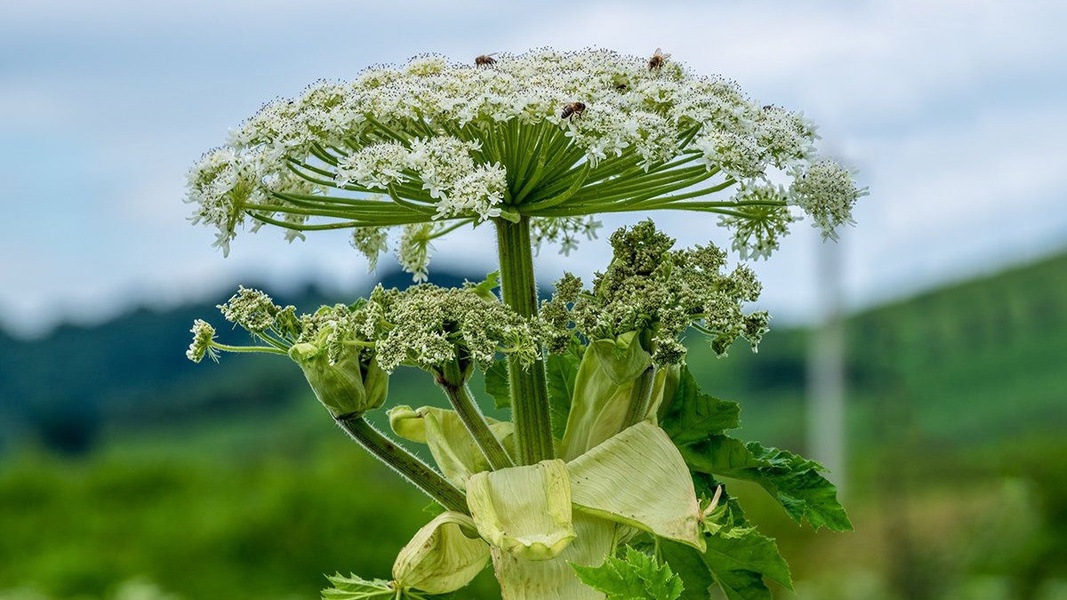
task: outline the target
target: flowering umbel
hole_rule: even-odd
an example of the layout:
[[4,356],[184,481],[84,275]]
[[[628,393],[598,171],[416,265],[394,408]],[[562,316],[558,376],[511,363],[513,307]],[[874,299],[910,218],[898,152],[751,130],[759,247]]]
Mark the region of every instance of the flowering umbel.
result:
[[[190,171],[188,201],[197,205],[192,220],[218,228],[217,245],[225,252],[243,224],[280,226],[291,240],[310,230],[352,228],[354,245],[373,265],[386,243],[385,229],[403,227],[396,253],[405,269],[424,279],[430,241],[458,227],[488,220],[531,218],[534,241],[558,242],[569,253],[580,234],[593,235],[597,214],[670,209],[717,213],[734,233],[734,246],[745,256],[769,256],[796,217],[788,207],[806,212],[827,237],[849,217],[856,199],[863,194],[845,168],[817,156],[815,127],[799,113],[752,101],[730,80],[696,75],[670,59],[650,70],[647,59],[596,49],[569,52],[541,49],[517,55],[500,55],[490,64],[456,64],[434,55],[416,57],[402,67],[370,67],[352,82],[317,82],[296,98],[274,100],[235,130],[227,144],[205,154]],[[564,110],[577,101],[586,107],[579,112]],[[789,185],[771,185],[771,179],[788,180]]]

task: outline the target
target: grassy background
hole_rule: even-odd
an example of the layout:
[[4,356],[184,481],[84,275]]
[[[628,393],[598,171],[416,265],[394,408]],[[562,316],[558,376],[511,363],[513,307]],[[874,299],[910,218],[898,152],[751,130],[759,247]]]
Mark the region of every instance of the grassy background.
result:
[[[334,571],[387,578],[395,553],[429,517],[427,500],[361,453],[329,420],[305,390],[299,370],[264,357],[225,356],[222,365],[191,365],[182,356],[191,319],[215,312],[207,304],[165,312],[139,311],[97,328],[64,327],[42,341],[0,340],[0,599],[17,598],[205,598],[252,599],[313,598]],[[1067,290],[1067,254],[853,315],[848,320],[848,508],[858,530],[850,534],[815,533],[789,522],[760,491],[735,484],[753,519],[774,538],[793,567],[797,591],[775,590],[781,598],[1067,598]],[[739,346],[718,361],[694,338],[688,362],[706,391],[742,403],[742,437],[803,452],[807,330],[773,331],[754,356]],[[415,405],[440,402],[439,394],[421,373],[406,371],[393,377],[391,399]],[[308,289],[286,301],[308,310],[327,299]],[[460,597],[494,597],[488,574]]]

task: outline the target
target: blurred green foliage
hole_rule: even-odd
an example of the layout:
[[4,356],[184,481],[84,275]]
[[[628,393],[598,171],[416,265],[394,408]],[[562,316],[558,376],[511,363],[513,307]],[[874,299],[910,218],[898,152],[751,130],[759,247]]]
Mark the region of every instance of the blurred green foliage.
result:
[[[0,600],[70,598],[129,600],[314,598],[334,571],[386,578],[397,551],[430,516],[429,501],[361,453],[332,423],[306,390],[297,367],[270,357],[224,356],[222,365],[187,363],[183,355],[192,318],[212,315],[227,293],[208,304],[165,312],[140,311],[98,328],[64,327],[42,341],[0,341]],[[1067,254],[860,313],[848,319],[850,512],[856,533],[815,535],[789,521],[757,488],[731,481],[731,491],[744,497],[750,518],[773,537],[793,567],[798,598],[1067,598],[1067,378],[1063,374],[1067,334]],[[743,405],[741,437],[804,452],[807,330],[772,331],[755,355],[738,345],[725,360],[694,341],[688,362],[704,390]],[[441,405],[444,401],[427,376],[402,369],[390,385],[392,402]],[[488,572],[465,597],[496,597]],[[325,300],[310,292],[290,301],[306,311]]]
[[0,589],[27,584],[55,598],[106,598],[131,577],[141,577],[185,598],[260,598],[315,597],[325,583],[324,573],[355,571],[387,578],[397,550],[432,516],[430,501],[356,449],[325,419],[325,431],[314,440],[270,433],[286,423],[281,419],[262,424],[273,443],[252,454],[244,444],[251,430],[234,436],[219,430],[192,438],[182,435],[130,442],[79,462],[31,454],[3,466],[0,479]]

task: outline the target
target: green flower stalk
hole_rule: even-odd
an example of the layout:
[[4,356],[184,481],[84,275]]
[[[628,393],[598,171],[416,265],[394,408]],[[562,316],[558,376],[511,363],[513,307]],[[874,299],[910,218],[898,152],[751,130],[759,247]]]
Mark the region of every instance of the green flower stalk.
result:
[[356,324],[366,322],[373,309],[365,302],[353,308],[344,305],[324,306],[313,314],[297,317],[294,306],[280,307],[264,292],[243,287],[226,303],[218,307],[226,320],[244,329],[262,346],[235,346],[216,342],[214,328],[205,321],[197,319],[192,330],[194,337],[186,356],[197,363],[207,356],[217,361],[219,352],[256,352],[288,356],[299,366],[316,397],[342,429],[369,452],[447,509],[466,512],[466,503],[462,492],[433,469],[384,436],[363,419],[363,414],[384,405],[388,392],[388,373],[379,366],[374,343],[358,334]]
[[[712,214],[732,235],[731,248],[743,260],[769,258],[793,224],[805,218],[832,240],[866,191],[855,184],[852,173],[815,152],[816,128],[799,113],[753,101],[726,79],[696,75],[658,49],[651,60],[595,49],[567,53],[545,49],[458,64],[427,54],[400,66],[367,69],[351,82],[317,82],[297,98],[272,101],[234,131],[226,144],[205,154],[189,173],[188,201],[195,205],[192,222],[217,228],[216,244],[226,255],[239,231],[275,226],[293,241],[314,230],[347,229],[372,270],[389,250],[416,282],[426,281],[434,239],[488,223],[495,229],[500,271],[483,282],[452,290],[421,284],[404,291],[376,288],[367,299],[302,315],[244,287],[221,309],[225,318],[249,332],[256,346],[222,345],[209,323],[196,321],[187,357],[197,362],[225,351],[286,355],[299,365],[319,401],[354,439],[449,510],[418,532],[396,561],[393,582],[336,576],[327,598],[416,597],[459,590],[491,559],[505,599],[626,597],[627,570],[679,564],[678,580],[661,582],[676,595],[686,581],[716,581],[733,598],[769,598],[764,576],[790,586],[789,574],[772,541],[757,534],[718,478],[751,479],[772,494],[793,518],[841,530],[851,527],[819,465],[790,453],[730,438],[725,431],[737,427],[738,406],[700,392],[685,363],[684,334],[696,330],[721,357],[742,337],[755,349],[769,328],[766,312],[745,310],[762,288],[745,264],[728,269],[727,253],[711,245],[675,250],[674,241],[647,220],[610,236],[615,257],[587,291],[577,277],[565,275],[551,300],[539,303],[534,275],[534,250],[553,242],[566,254],[597,233],[599,214],[675,210]],[[429,371],[453,409],[390,407],[390,426],[399,437],[427,445],[441,474],[369,426],[362,415],[388,404],[388,375],[401,365]],[[467,384],[476,368],[485,372],[498,402],[511,408],[511,421],[486,419]],[[626,560],[604,561],[630,542],[655,548],[654,557],[628,550]]]

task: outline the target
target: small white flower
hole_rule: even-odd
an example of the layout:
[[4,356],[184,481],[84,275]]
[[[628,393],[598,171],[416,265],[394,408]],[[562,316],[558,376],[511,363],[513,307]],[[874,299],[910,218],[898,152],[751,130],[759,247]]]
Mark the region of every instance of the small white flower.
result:
[[413,274],[413,278],[416,283],[428,281],[429,251],[435,231],[435,223],[419,223],[404,227],[397,249],[397,258],[403,270]]
[[411,161],[409,151],[400,143],[393,141],[364,146],[358,151],[342,159],[337,166],[335,180],[340,187],[355,183],[365,188],[385,190],[391,184],[400,182],[404,178],[403,171]]
[[718,166],[737,181],[749,180],[762,176],[766,167],[764,153],[754,138],[743,132],[731,131],[709,131],[696,139],[693,144],[702,151],[705,163],[710,167]]
[[743,260],[767,258],[779,247],[779,239],[788,234],[788,225],[799,219],[789,213],[789,207],[782,204],[787,197],[787,191],[780,186],[760,185],[743,185],[733,199],[736,206],[731,214],[720,216],[719,225],[733,231],[732,247]]
[[850,172],[834,161],[822,160],[811,165],[806,169],[797,168],[794,172],[794,180],[790,190],[791,202],[805,211],[813,220],[813,226],[821,229],[824,237],[830,239],[837,239],[836,230],[841,224],[852,224],[851,211],[858,198],[867,194],[866,188],[857,188]]
[[203,320],[197,319],[190,331],[193,333],[193,339],[186,353],[186,357],[190,360],[197,363],[201,362],[205,356],[210,357],[213,361],[218,362],[218,350],[213,347],[214,339],[216,334],[215,330],[210,324]]
[[368,258],[368,271],[375,271],[380,253],[388,251],[388,246],[387,242],[388,232],[386,228],[376,227],[361,227],[353,229],[352,246]]

